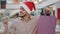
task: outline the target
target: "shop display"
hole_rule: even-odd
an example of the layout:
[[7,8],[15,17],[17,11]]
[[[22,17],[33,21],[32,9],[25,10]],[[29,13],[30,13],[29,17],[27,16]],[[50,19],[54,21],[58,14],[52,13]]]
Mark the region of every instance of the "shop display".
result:
[[44,9],[42,7],[41,12],[41,13],[39,14],[44,15]]
[[1,0],[1,9],[5,9],[6,7],[6,0]]
[[0,1],[0,10],[1,8],[1,0]]
[[13,4],[19,4],[20,2],[20,0],[13,0]]
[[60,8],[58,8],[57,10],[58,14],[57,12],[58,16],[57,14],[58,17],[58,20],[60,20]]
[[53,7],[48,7],[41,9],[42,11],[41,10],[41,15],[46,15],[49,16],[47,15],[54,16],[55,16],[55,10],[53,10]]
[[0,22],[0,34],[2,33],[3,34],[5,29],[4,25],[2,25],[4,24]]

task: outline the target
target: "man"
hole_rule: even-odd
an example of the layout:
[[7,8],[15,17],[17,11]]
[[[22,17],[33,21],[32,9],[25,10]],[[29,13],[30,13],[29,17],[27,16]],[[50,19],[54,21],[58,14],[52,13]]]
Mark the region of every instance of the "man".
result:
[[43,12],[43,10],[42,8],[41,15],[46,16],[50,16],[51,14],[51,12],[49,8],[45,8]]
[[51,14],[51,12],[49,8],[45,8],[44,13],[46,16],[50,16]]
[[35,16],[37,17],[34,16],[33,18],[30,14],[33,9],[36,10],[35,6],[33,2],[24,2],[20,4],[20,12],[19,17],[20,15],[21,19],[16,18],[18,19],[14,20],[12,25],[10,29],[10,34],[35,34],[37,30],[38,21],[39,17]]

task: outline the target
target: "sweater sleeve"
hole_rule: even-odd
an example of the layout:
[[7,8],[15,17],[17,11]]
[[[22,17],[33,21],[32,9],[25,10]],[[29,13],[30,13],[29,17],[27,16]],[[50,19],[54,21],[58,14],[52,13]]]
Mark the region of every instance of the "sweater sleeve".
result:
[[33,31],[33,34],[38,34],[38,27],[39,17],[37,17],[36,21],[36,25]]
[[33,32],[33,34],[38,34],[38,26],[36,26]]
[[9,34],[14,34],[16,30],[15,24],[14,23],[16,22],[13,22],[13,23],[9,29]]

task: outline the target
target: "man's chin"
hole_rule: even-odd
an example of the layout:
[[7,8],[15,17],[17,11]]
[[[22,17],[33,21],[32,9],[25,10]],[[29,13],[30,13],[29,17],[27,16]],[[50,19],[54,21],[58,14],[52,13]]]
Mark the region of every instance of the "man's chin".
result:
[[20,15],[20,17],[24,17],[26,15]]
[[19,16],[22,17],[24,16]]
[[22,17],[22,16],[23,15],[19,16]]

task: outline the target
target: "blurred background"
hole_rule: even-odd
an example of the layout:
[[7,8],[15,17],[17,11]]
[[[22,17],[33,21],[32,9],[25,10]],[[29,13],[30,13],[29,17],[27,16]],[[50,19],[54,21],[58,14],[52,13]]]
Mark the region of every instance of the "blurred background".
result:
[[57,20],[56,29],[56,34],[60,34],[60,0],[0,0],[0,23],[1,23],[4,16],[8,16],[9,18],[9,23],[11,23],[14,18],[18,18],[16,16],[18,15],[14,14],[16,15],[12,15],[17,12],[15,11],[19,11],[20,7],[20,3],[26,1],[32,1],[36,4],[36,8],[37,8],[36,12],[31,12],[31,15],[34,16],[40,16],[41,15],[41,11],[42,13],[45,9],[46,8],[48,7],[49,8],[51,12],[51,16],[56,16]]

